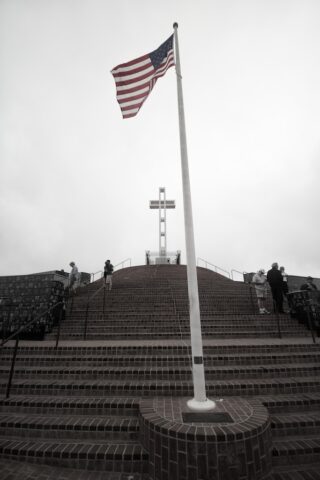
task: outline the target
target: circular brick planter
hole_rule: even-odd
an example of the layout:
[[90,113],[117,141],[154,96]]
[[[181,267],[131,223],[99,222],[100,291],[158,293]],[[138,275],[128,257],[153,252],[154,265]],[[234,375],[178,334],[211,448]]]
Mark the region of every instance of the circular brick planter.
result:
[[271,432],[268,410],[258,401],[239,398],[228,398],[216,403],[217,407],[211,412],[215,414],[229,414],[229,420],[221,418],[210,419],[210,423],[201,423],[201,418],[192,423],[186,423],[185,415],[192,412],[187,406],[187,398],[166,397],[142,400],[140,406],[140,428],[141,442],[149,454],[149,472],[153,480],[243,480],[250,479],[261,480],[271,472]]

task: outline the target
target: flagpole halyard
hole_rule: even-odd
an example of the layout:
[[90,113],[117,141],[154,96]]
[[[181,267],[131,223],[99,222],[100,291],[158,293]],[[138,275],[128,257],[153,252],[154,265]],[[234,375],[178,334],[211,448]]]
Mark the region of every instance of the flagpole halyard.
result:
[[208,399],[206,395],[202,342],[199,300],[196,261],[193,222],[190,184],[187,147],[185,122],[182,83],[179,49],[177,29],[179,24],[174,23],[175,55],[175,59],[177,78],[178,107],[179,117],[180,142],[181,160],[183,190],[184,208],[185,235],[186,243],[187,269],[188,288],[190,315],[191,348],[192,352],[192,366],[194,390],[194,398],[187,402],[189,408],[196,410],[211,410],[216,406],[215,402]]

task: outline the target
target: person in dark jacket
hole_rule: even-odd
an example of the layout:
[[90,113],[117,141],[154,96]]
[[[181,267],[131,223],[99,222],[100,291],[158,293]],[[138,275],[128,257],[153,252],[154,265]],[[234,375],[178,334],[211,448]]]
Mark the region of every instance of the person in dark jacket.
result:
[[310,276],[308,276],[306,280],[308,281],[305,284],[301,285],[300,290],[306,290],[310,291],[317,290],[317,286],[313,283],[313,278]]
[[111,260],[107,260],[105,263],[104,270],[104,275],[105,285],[109,284],[109,290],[113,289],[112,288],[112,280],[113,266],[110,261]]
[[267,280],[270,286],[272,294],[274,305],[275,311],[279,313],[285,313],[283,309],[283,278],[281,273],[278,268],[278,263],[272,263],[272,267],[267,273]]

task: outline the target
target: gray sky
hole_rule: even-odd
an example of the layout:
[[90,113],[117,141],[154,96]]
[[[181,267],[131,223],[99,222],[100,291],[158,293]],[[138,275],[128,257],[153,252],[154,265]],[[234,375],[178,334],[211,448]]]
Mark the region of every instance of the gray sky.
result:
[[130,256],[134,265],[144,264],[144,251],[158,249],[158,213],[149,209],[149,200],[158,198],[158,188],[165,185],[168,199],[176,199],[177,208],[167,213],[168,250],[181,249],[185,261],[185,249],[175,69],[171,68],[159,81],[136,118],[123,120],[116,100],[114,80],[109,71],[115,66],[152,51],[171,35],[173,22],[178,21],[196,246],[197,255],[227,270],[252,271],[278,261],[292,274],[310,274],[320,277],[320,230],[318,221],[320,157],[320,3],[316,0],[134,0],[0,0],[0,275],[29,273],[62,268],[69,270],[69,261],[74,260],[81,271],[96,272],[108,257],[115,264]]

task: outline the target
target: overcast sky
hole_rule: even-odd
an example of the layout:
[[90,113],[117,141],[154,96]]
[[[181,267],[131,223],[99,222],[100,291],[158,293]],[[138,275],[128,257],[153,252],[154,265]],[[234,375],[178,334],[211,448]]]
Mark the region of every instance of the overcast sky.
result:
[[114,265],[129,257],[134,265],[144,264],[145,250],[158,250],[158,212],[149,208],[149,200],[158,198],[159,187],[166,187],[167,198],[176,200],[176,209],[167,212],[167,245],[169,250],[180,250],[185,263],[185,248],[175,68],[171,68],[159,81],[135,118],[123,120],[116,98],[111,68],[154,50],[171,35],[173,22],[178,21],[196,249],[196,255],[227,270],[253,271],[277,261],[292,274],[320,276],[319,178],[320,166],[320,0],[0,0],[0,275],[25,274],[61,268],[69,271],[69,261],[74,260],[81,271],[96,272],[109,257]]

